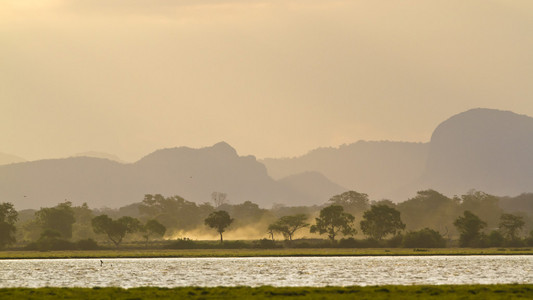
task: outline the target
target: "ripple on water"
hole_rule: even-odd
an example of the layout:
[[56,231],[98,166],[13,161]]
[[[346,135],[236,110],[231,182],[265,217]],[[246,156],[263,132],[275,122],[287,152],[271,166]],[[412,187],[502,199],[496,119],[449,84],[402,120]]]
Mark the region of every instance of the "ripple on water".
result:
[[402,285],[423,284],[464,284],[533,283],[533,256],[429,256],[427,257],[305,257],[247,258],[164,258],[142,259],[106,259],[101,267],[99,259],[18,260],[0,260],[0,287],[40,287],[47,286],[70,287],[118,286],[122,287],[153,286],[167,287],[186,286],[236,286],[240,285],[255,286],[267,285],[278,286],[333,286],[398,284]]

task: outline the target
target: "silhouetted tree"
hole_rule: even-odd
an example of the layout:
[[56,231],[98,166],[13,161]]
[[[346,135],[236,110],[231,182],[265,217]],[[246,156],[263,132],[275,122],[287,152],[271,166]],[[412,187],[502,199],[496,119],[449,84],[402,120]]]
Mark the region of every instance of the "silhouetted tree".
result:
[[75,222],[72,227],[73,239],[86,239],[93,238],[94,234],[91,228],[91,221],[94,216],[92,211],[87,204],[88,203],[84,203],[80,206],[73,206],[72,209],[74,214]]
[[155,235],[162,237],[165,233],[167,228],[156,220],[152,219],[152,220],[147,221],[142,230],[146,233],[142,235],[145,239],[147,243],[150,237],[150,236]]
[[225,232],[226,228],[234,221],[229,215],[226,211],[220,210],[222,211],[216,211],[211,213],[204,221],[205,225],[206,225],[217,230],[217,231],[220,235],[220,241],[222,244],[223,240],[223,232]]
[[218,192],[213,192],[211,195],[213,203],[214,201],[215,207],[216,208],[217,208],[223,204],[226,204],[227,202],[227,195],[226,193]]
[[43,231],[49,229],[54,230],[60,233],[63,238],[71,239],[72,235],[72,231],[73,225],[76,220],[74,216],[74,212],[72,208],[72,203],[68,201],[61,203],[54,207],[50,208],[42,208],[34,214],[35,215]]
[[111,241],[118,247],[127,233],[133,233],[141,229],[141,225],[140,221],[134,218],[125,216],[120,218],[117,220],[113,220],[106,215],[101,215],[92,219],[92,224],[94,232],[100,234],[106,234],[109,240]]
[[299,215],[285,216],[281,217],[275,222],[269,225],[268,229],[271,231],[275,231],[279,232],[283,234],[285,238],[291,241],[293,236],[296,231],[302,228],[309,226],[311,224],[306,223],[307,215],[303,214],[297,214]]
[[488,228],[493,228],[497,227],[500,220],[500,217],[503,211],[499,205],[499,198],[495,196],[479,191],[472,190],[466,194],[461,196],[461,201],[460,208],[459,212],[468,210],[486,222]]
[[316,233],[322,234],[326,233],[331,241],[335,241],[335,237],[340,233],[344,235],[354,235],[357,231],[353,228],[353,224],[355,217],[349,213],[345,213],[343,207],[338,205],[331,205],[322,209],[318,218],[315,218],[316,224],[310,227],[310,233]]
[[369,199],[367,194],[354,191],[348,191],[341,194],[333,196],[329,201],[334,205],[339,205],[343,207],[346,212],[354,214],[361,214],[369,208]]
[[0,203],[0,250],[6,246],[15,242],[16,241],[15,237],[16,229],[15,224],[18,219],[18,212],[14,208],[13,204],[8,202]]
[[460,234],[460,239],[459,243],[461,247],[476,247],[481,245],[481,240],[482,236],[480,231],[488,225],[483,221],[476,215],[469,211],[464,211],[463,216],[459,216],[454,223]]
[[516,241],[518,237],[517,236],[518,232],[522,229],[525,224],[523,217],[511,214],[506,213],[501,215],[500,219],[499,228],[505,238],[511,241]]
[[402,219],[408,230],[419,230],[425,228],[429,228],[440,231],[445,231],[445,228],[453,228],[453,223],[456,217],[463,210],[459,210],[460,202],[458,198],[451,199],[440,193],[434,190],[426,190],[418,191],[416,196],[398,204],[396,208],[401,214]]
[[165,197],[159,194],[153,195],[147,193],[138,209],[140,214],[150,219],[155,219],[168,229],[174,228],[179,229],[191,229],[201,224],[204,219],[214,210],[213,206],[208,203],[198,205],[179,196]]
[[376,240],[380,240],[390,234],[394,235],[405,228],[405,224],[401,220],[399,211],[386,205],[373,205],[370,210],[366,211],[363,216],[363,219],[360,223],[361,229],[364,234]]

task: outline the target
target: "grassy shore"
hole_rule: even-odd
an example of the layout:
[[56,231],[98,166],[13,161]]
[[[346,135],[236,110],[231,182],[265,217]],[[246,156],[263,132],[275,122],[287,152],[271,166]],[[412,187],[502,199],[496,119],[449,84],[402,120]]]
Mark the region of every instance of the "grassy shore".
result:
[[299,287],[286,287],[282,288],[268,287],[253,288],[249,287],[223,287],[211,288],[189,287],[167,289],[167,288],[148,287],[127,289],[117,288],[40,288],[36,289],[26,288],[12,288],[0,289],[0,299],[138,299],[273,299],[384,299],[521,299],[533,298],[533,285],[446,285],[444,286],[382,286],[360,287],[327,287],[321,288]]
[[130,249],[75,251],[48,251],[44,252],[36,251],[0,251],[0,259],[21,259],[44,258],[56,259],[63,258],[145,258],[168,257],[273,257],[296,256],[407,256],[418,255],[422,256],[429,255],[533,255],[533,250],[529,248],[458,248],[424,249],[394,248],[388,249],[354,249],[332,248],[286,248],[282,249],[201,249],[179,250],[154,250],[144,249],[136,250]]

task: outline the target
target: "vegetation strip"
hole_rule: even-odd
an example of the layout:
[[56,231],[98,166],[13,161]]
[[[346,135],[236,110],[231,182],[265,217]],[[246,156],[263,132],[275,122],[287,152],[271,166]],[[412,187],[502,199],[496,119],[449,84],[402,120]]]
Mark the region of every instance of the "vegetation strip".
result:
[[146,287],[125,289],[112,287],[106,288],[8,288],[0,289],[0,298],[5,299],[204,299],[208,298],[213,299],[322,299],[375,299],[424,299],[428,298],[435,299],[514,299],[533,297],[533,285],[519,285],[452,285],[388,286],[348,287],[275,287],[266,286],[253,288],[249,287],[217,287],[213,288],[193,287],[168,288]]
[[468,248],[417,249],[396,248],[388,249],[347,249],[333,248],[287,249],[204,249],[182,250],[104,250],[82,251],[51,251],[47,252],[33,251],[0,251],[0,259],[54,259],[77,258],[157,258],[216,257],[279,257],[302,256],[419,256],[444,255],[533,255],[533,250],[529,248],[486,248],[482,249]]

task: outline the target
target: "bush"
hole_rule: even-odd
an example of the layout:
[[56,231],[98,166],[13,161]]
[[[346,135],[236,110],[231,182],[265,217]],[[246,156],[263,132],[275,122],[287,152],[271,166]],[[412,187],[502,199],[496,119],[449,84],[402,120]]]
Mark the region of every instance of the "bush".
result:
[[271,249],[276,248],[280,248],[283,247],[275,242],[275,241],[268,239],[265,238],[257,241],[254,241],[253,246],[253,248],[264,249]]
[[29,244],[25,247],[28,250],[47,251],[68,250],[76,250],[77,246],[73,243],[63,239],[56,238],[52,238],[44,237],[46,238],[41,238],[37,241]]
[[403,241],[403,237],[404,238],[402,234],[398,234],[387,240],[386,239],[386,243],[385,243],[387,247],[397,248],[402,246]]
[[494,230],[486,237],[487,241],[486,244],[490,247],[500,247],[504,245],[505,240],[502,234],[498,231]]
[[344,238],[339,241],[338,247],[341,248],[356,248],[361,247],[361,245],[360,241],[355,239],[352,237],[348,238]]
[[406,234],[403,238],[403,246],[409,248],[440,248],[445,247],[446,243],[444,239],[440,233],[434,230],[427,228],[425,228],[418,231],[411,231]]
[[76,243],[76,248],[79,250],[95,250],[100,249],[100,248],[96,242],[92,239],[88,238],[90,239],[80,240],[77,242]]
[[187,238],[182,238],[184,239],[178,239],[167,246],[164,248],[173,249],[198,249],[200,248],[198,244],[192,240]]
[[222,243],[223,244],[218,243],[214,245],[214,248],[221,249],[247,249],[252,248],[252,244],[247,242],[241,241],[226,241]]

